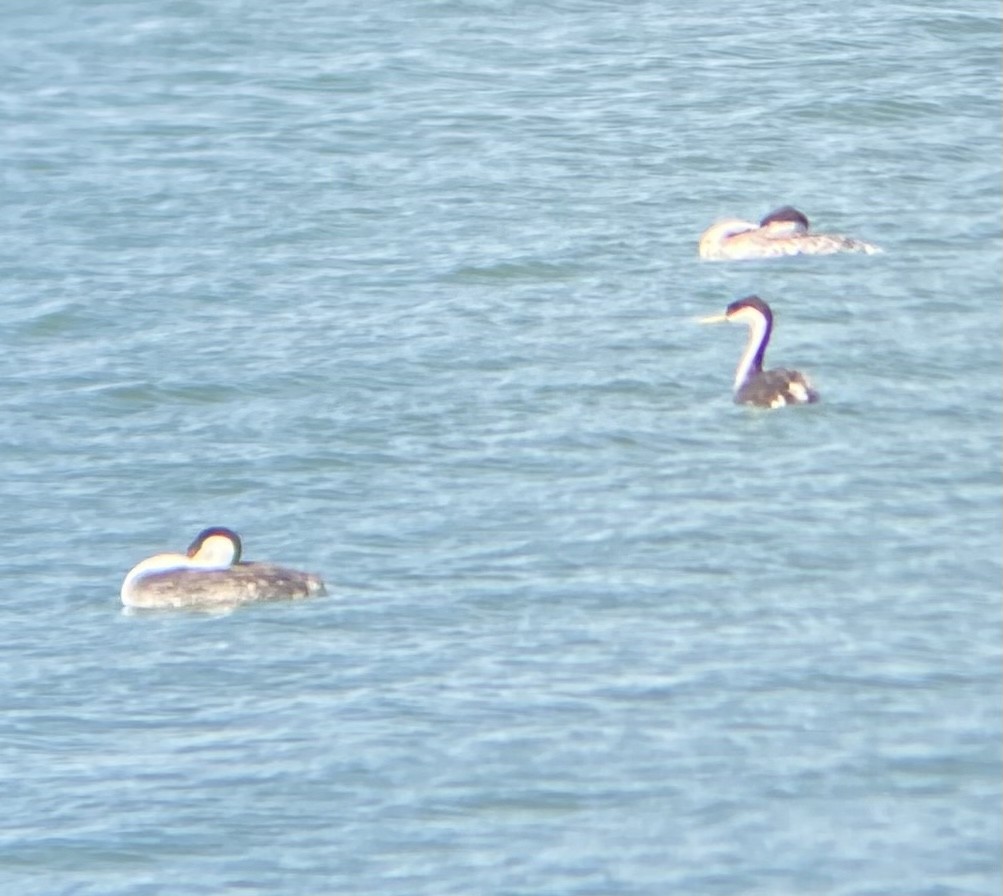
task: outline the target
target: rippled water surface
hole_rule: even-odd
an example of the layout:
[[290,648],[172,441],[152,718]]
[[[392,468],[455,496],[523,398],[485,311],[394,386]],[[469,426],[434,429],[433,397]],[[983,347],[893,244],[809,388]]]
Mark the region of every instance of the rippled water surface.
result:
[[[443,2],[21,2],[6,3],[0,38],[4,412],[0,420],[3,545],[0,891],[21,894],[800,894],[943,896],[1000,891],[1000,131],[999,10],[984,3],[734,4]],[[248,555],[323,573],[331,596],[222,614],[123,614],[117,592],[124,572],[145,555],[183,547],[209,523],[239,529]],[[885,254],[726,264],[697,262],[697,235],[718,216],[757,217],[786,202],[804,209],[818,228],[879,242]],[[733,406],[729,388],[743,333],[692,322],[753,291],[769,300],[778,317],[769,359],[810,372],[823,403],[766,414]]]

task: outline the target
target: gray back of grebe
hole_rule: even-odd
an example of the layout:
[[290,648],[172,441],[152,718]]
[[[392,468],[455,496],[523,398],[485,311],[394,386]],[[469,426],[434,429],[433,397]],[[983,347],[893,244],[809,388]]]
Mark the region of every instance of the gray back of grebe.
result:
[[265,601],[294,600],[326,594],[326,589],[322,580],[316,575],[266,563],[249,562],[236,564],[223,570],[177,569],[148,575],[135,582],[126,602],[127,606],[146,609],[165,608],[175,609],[224,608]]

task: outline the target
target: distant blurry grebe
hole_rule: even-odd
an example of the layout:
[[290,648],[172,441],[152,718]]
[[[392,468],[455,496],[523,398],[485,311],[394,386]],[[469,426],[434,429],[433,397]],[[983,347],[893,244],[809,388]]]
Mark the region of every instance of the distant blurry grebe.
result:
[[808,218],[800,211],[790,206],[784,206],[765,216],[758,225],[739,219],[725,219],[717,222],[702,234],[699,244],[699,257],[709,260],[740,260],[798,255],[825,255],[839,253],[855,253],[874,254],[882,251],[878,247],[866,242],[839,235],[810,233]]

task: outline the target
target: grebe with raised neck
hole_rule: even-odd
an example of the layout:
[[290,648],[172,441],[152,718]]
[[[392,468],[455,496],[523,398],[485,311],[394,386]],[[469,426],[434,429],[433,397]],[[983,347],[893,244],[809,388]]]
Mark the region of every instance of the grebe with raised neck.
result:
[[122,602],[126,607],[140,608],[201,609],[228,608],[248,603],[271,600],[290,600],[327,593],[323,581],[316,575],[266,563],[241,561],[242,545],[238,533],[224,527],[210,527],[200,532],[185,553],[162,553],[145,559],[132,568],[125,577],[120,592]]
[[733,386],[734,403],[776,408],[791,404],[815,403],[820,397],[800,371],[781,369],[763,370],[765,352],[772,332],[773,314],[766,302],[754,295],[731,302],[724,313],[700,319],[700,323],[737,322],[746,324],[749,329],[749,336],[736,370]]
[[840,253],[876,254],[882,251],[879,247],[861,240],[835,234],[811,233],[808,218],[793,206],[784,206],[769,213],[757,224],[737,218],[729,218],[716,222],[702,234],[699,243],[699,256],[706,260],[742,260],[800,255],[824,255]]

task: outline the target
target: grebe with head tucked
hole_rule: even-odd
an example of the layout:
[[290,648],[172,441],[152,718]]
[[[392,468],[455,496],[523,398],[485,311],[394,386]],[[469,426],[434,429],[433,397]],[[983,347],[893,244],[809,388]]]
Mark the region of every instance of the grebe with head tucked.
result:
[[839,235],[810,233],[808,218],[800,211],[790,206],[784,206],[766,215],[758,225],[739,219],[726,219],[715,223],[702,234],[699,243],[699,256],[707,260],[741,260],[799,255],[825,255],[839,253],[854,253],[875,254],[882,251],[879,247],[863,241]]
[[140,608],[226,608],[259,601],[296,599],[326,593],[323,581],[316,575],[265,563],[241,561],[242,542],[235,532],[223,527],[212,527],[201,531],[184,554],[176,553],[159,554],[143,560],[129,571],[121,587],[121,599],[124,606]]
[[818,401],[818,395],[812,388],[805,376],[798,371],[782,369],[763,370],[764,355],[772,330],[773,317],[770,307],[757,296],[749,296],[731,303],[722,314],[701,319],[700,323],[738,322],[745,323],[749,328],[749,338],[736,370],[734,382],[734,402],[740,404],[750,404],[762,407],[774,408],[792,404],[812,403]]

